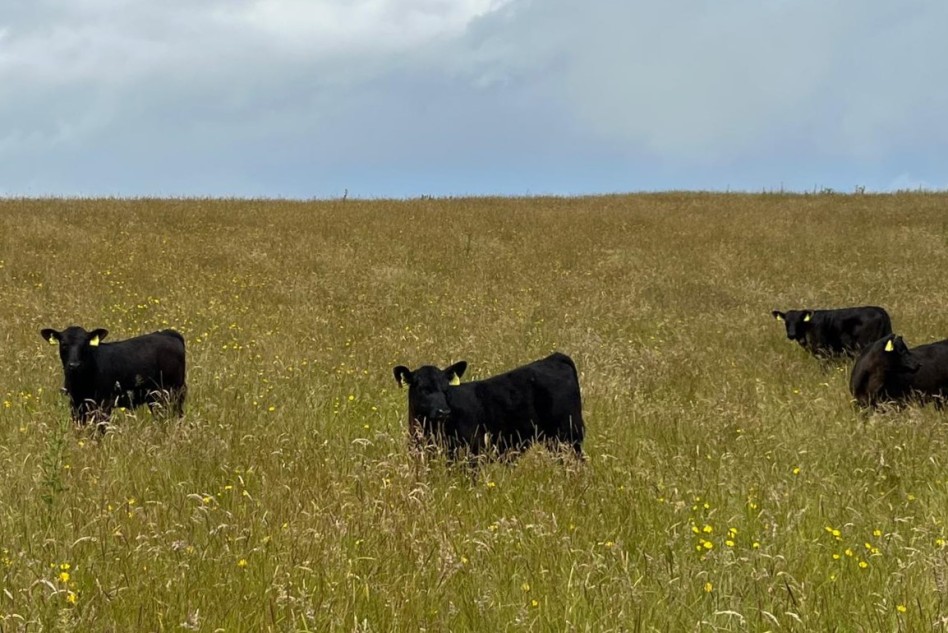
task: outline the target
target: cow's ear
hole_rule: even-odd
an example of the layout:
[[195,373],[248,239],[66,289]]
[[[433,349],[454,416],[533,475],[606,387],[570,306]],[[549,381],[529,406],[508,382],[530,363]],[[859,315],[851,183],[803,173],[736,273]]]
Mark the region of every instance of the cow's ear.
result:
[[89,345],[94,347],[98,346],[101,341],[108,335],[108,330],[100,328],[90,332]]
[[410,385],[412,380],[413,374],[407,367],[400,365],[393,368],[394,376],[400,388],[403,383]]
[[814,314],[810,311],[806,311],[803,318],[803,322],[810,322],[812,318],[812,314]]
[[41,336],[46,340],[52,345],[56,345],[60,342],[61,338],[61,333],[53,329],[49,328],[41,329]]
[[785,315],[781,312],[773,309],[772,313],[773,317],[779,322],[783,322],[785,319]]
[[463,375],[467,367],[467,361],[460,361],[443,370],[445,375],[449,381],[449,385],[455,386],[460,385],[460,379]]

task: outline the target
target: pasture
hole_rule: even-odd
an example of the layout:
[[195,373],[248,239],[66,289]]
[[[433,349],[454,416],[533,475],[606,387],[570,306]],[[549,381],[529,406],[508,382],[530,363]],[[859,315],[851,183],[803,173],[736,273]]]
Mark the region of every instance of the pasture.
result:
[[[849,401],[849,364],[818,362],[786,338],[771,309],[882,304],[910,346],[948,337],[948,195],[720,195],[675,193],[608,197],[316,202],[199,200],[5,200],[0,208],[0,631],[943,631],[948,618],[948,413],[928,407],[859,415]],[[579,368],[587,429],[585,465],[533,450],[513,465],[487,463],[475,474],[407,454],[406,392],[393,381],[392,366],[470,362],[464,381],[499,373],[557,349],[571,355]],[[152,418],[147,409],[116,413],[105,437],[71,427],[57,352],[39,337],[41,327],[108,327],[112,341],[172,326],[187,339],[189,393],[183,420]]]

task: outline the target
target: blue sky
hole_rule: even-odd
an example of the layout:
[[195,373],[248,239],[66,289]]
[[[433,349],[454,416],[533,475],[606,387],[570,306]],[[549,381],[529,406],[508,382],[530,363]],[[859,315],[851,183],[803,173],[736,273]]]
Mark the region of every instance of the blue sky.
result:
[[948,3],[943,0],[582,0],[163,0],[0,0],[0,195],[62,195],[336,197],[346,191],[357,197],[489,194],[578,194],[672,189],[769,190],[948,188]]

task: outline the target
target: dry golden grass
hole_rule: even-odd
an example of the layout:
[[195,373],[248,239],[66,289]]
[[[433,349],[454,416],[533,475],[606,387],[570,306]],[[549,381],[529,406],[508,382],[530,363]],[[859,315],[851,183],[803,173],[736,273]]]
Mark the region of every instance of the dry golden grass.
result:
[[[947,337],[948,197],[941,195],[839,196],[665,194],[577,198],[313,202],[201,200],[10,200],[0,202],[0,342],[0,631],[450,631],[945,630],[948,582],[948,428],[944,412],[926,408],[859,416],[850,405],[846,364],[822,365],[787,340],[769,310],[866,304],[885,305],[910,346]],[[439,462],[415,463],[406,452],[405,393],[394,384],[391,366],[470,361],[469,379],[485,377],[555,350],[571,354],[580,369],[588,431],[588,464],[575,467],[535,450],[514,465],[487,464],[475,477]],[[105,438],[70,428],[58,358],[37,331],[72,324],[110,329],[112,341],[172,325],[188,339],[189,399],[184,420],[153,420],[146,410],[118,414]]]

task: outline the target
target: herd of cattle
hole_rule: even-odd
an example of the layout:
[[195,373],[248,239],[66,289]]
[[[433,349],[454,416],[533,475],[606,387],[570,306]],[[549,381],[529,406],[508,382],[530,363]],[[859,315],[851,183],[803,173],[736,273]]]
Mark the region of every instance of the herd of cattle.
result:
[[[535,442],[569,448],[581,459],[584,428],[578,373],[571,358],[559,352],[488,379],[460,383],[468,364],[464,360],[444,369],[429,365],[413,370],[400,365],[393,368],[396,382],[408,385],[408,414],[410,435],[415,442],[440,445],[453,458],[460,453],[508,455],[520,453]],[[181,333],[168,329],[121,341],[104,343],[108,330],[71,326],[64,330],[42,329],[41,336],[52,345],[58,346],[64,373],[63,392],[69,396],[73,420],[83,424],[96,421],[102,429],[114,407],[166,407],[181,417],[187,391],[185,341]],[[855,357],[849,391],[861,406],[872,407],[882,403],[933,400],[941,407],[948,392],[948,339],[909,349],[900,336],[893,335],[890,317],[883,308],[869,306],[828,310],[773,311],[774,318],[785,324],[787,336],[818,357]]]
[[921,401],[932,400],[941,407],[948,392],[948,339],[908,349],[901,336],[893,335],[890,316],[883,308],[874,306],[863,307],[826,310],[773,311],[773,317],[785,324],[787,336],[818,357],[846,356],[855,358],[850,378],[850,391],[858,404],[865,407],[874,407],[884,402],[905,403],[911,400]]

